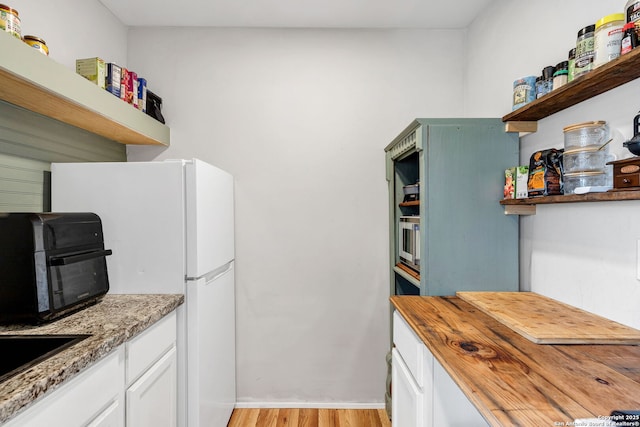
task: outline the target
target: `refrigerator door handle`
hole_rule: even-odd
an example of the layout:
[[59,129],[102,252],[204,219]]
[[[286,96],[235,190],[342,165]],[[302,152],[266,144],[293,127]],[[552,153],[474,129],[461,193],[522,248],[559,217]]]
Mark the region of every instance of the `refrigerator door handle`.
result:
[[217,269],[211,271],[201,276],[197,277],[191,277],[187,276],[186,279],[188,281],[196,281],[204,278],[206,283],[209,283],[215,280],[231,271],[233,266],[233,261],[232,261]]

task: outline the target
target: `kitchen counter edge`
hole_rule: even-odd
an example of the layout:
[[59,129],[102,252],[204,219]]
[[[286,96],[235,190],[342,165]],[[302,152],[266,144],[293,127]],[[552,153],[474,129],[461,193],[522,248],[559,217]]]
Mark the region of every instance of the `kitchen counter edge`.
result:
[[535,344],[458,297],[448,296],[391,296],[391,303],[471,402],[491,426],[568,425],[578,419],[599,418],[605,420],[613,409],[640,409],[640,345],[563,345]]
[[99,303],[50,323],[39,325],[8,325],[0,326],[0,335],[29,335],[52,334],[68,335],[85,334],[89,337],[69,348],[0,383],[0,424],[3,424],[24,410],[41,397],[101,359],[122,344],[136,336],[178,308],[184,301],[184,294],[149,294],[141,295],[107,294]]

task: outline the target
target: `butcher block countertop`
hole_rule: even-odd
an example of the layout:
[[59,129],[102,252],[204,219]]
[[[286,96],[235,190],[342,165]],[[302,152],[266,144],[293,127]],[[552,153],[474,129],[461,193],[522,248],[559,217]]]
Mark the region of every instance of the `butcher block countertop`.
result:
[[20,373],[0,383],[0,425],[11,418],[41,396],[60,385],[97,361],[117,347],[140,333],[174,310],[184,302],[184,295],[123,295],[107,294],[100,302],[85,309],[52,322],[38,326],[26,325],[8,325],[0,326],[0,335],[77,334],[89,334],[89,337]]
[[595,418],[606,419],[613,410],[640,410],[640,347],[636,345],[600,344],[536,344],[469,303],[457,297],[392,296],[390,301],[491,426],[544,426],[573,425],[575,419]]

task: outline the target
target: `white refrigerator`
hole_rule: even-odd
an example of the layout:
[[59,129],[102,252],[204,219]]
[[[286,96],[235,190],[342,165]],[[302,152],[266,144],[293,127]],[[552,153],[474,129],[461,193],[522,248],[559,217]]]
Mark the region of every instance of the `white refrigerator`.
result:
[[185,295],[185,304],[178,308],[178,382],[177,425],[182,426],[226,426],[235,404],[235,307],[234,262],[234,214],[233,177],[226,172],[202,161],[195,159],[150,162],[70,163],[52,163],[52,212],[87,211],[97,213],[102,220],[105,243],[114,253],[107,259],[111,293],[126,294],[151,293],[180,293]]

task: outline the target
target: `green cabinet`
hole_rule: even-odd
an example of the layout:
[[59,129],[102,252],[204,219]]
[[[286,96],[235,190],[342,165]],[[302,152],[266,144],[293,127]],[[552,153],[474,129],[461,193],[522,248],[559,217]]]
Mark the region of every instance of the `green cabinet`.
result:
[[[452,295],[457,291],[518,291],[519,276],[518,257],[519,220],[517,216],[506,216],[499,202],[503,199],[504,170],[519,163],[519,141],[517,133],[506,133],[501,119],[416,119],[385,148],[389,193],[391,294]],[[419,217],[419,273],[401,261],[400,253],[403,248],[401,217]],[[405,200],[404,186],[419,183],[419,201]]]

